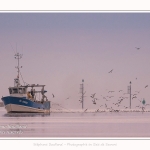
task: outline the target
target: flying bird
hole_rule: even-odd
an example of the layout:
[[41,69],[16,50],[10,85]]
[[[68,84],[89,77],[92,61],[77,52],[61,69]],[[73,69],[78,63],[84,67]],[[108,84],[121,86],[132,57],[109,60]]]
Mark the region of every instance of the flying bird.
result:
[[125,106],[124,106],[125,109],[129,108]]
[[66,100],[70,98],[69,96],[67,99],[66,97]]
[[112,103],[115,105],[117,105],[117,103]]
[[128,100],[128,97],[124,97],[122,98],[127,98]]
[[108,91],[108,93],[111,92],[111,93],[116,91]]
[[103,99],[105,99],[106,101],[110,101],[108,100],[107,100],[104,96]]
[[143,112],[145,109],[145,107],[141,107],[142,109]]
[[107,73],[112,73],[113,69],[112,70]]
[[81,104],[82,102],[82,100],[78,100],[80,101]]
[[138,99],[141,103],[143,101],[141,101]]
[[94,98],[94,100],[98,100],[100,99]]
[[100,110],[98,109],[95,111],[98,112]]
[[52,94],[53,98],[55,97],[54,94]]
[[95,93],[90,96],[90,97],[94,98],[94,97],[96,93]]
[[113,96],[106,96],[109,98],[115,97]]
[[121,106],[119,105],[118,103],[117,107]]
[[135,107],[139,107],[141,106],[137,106]]
[[139,47],[134,47],[138,50],[141,48]]
[[146,104],[146,106],[149,105],[150,105],[150,104]]
[[145,88],[149,86],[147,85],[146,85]]
[[86,112],[88,110],[86,109],[84,112]]
[[93,100],[93,104],[96,104],[95,100],[94,102]]
[[132,100],[134,98],[138,98],[135,96],[133,98],[132,96]]
[[82,94],[84,95],[86,92],[86,91]]
[[124,93],[124,95],[127,94],[129,93]]

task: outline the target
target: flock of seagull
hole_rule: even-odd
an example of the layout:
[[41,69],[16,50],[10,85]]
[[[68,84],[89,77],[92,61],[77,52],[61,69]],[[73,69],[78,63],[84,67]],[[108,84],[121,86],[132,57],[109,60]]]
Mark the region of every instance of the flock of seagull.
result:
[[[111,107],[108,107],[107,103],[106,102],[111,101],[111,98],[114,97],[113,95],[109,96],[105,96],[101,95],[103,100],[105,100],[105,103],[104,105],[100,105],[99,107],[103,107],[101,106],[106,107],[104,108],[110,111],[113,111],[118,112],[121,110],[119,109],[115,109]],[[130,95],[132,95],[132,99],[131,97],[132,101],[133,99],[137,99],[140,103],[140,104],[134,107],[137,108],[142,109],[142,111],[144,111],[146,107],[146,106],[150,105],[150,104],[143,104],[143,101],[138,99],[138,94],[141,92],[139,91],[135,91],[135,93]],[[129,97],[125,96],[127,97],[123,96],[120,96],[117,102],[113,103],[112,104],[118,108],[121,106],[123,106],[124,109],[129,109],[129,107],[125,106],[122,105],[122,103],[125,99],[129,99]],[[97,100],[100,100],[94,96],[96,96],[96,93],[92,93],[90,97],[92,98],[92,103],[95,105],[97,105]],[[138,50],[140,50],[140,47],[134,47]],[[112,93],[116,91],[108,91],[108,93]],[[113,69],[108,72],[108,73],[112,73],[113,71]],[[87,108],[83,111],[85,112],[89,109]],[[118,92],[123,92],[123,90],[119,90]],[[123,93],[123,95],[128,94],[130,93]],[[98,112],[99,112],[99,108],[95,111]],[[147,85],[144,87],[146,88],[149,86]],[[78,101],[82,102],[81,100]],[[137,78],[136,79],[137,81]]]
[[[129,99],[129,97],[125,96],[120,96],[118,100],[116,102],[112,102],[112,105],[118,108],[114,108],[111,106],[112,107],[108,107],[108,101],[109,103],[111,102],[111,98],[115,97],[113,95],[109,96],[105,96],[101,95],[102,97],[101,99],[104,103],[103,105],[99,105],[97,102],[97,100],[101,100],[100,99],[96,98],[96,93],[92,93],[90,97],[92,98],[91,100],[93,104],[94,105],[98,105],[99,108],[95,110],[97,111],[95,112],[99,112],[101,107],[103,106],[105,109],[106,110],[110,111],[110,112],[114,111],[112,112],[119,112],[120,110],[119,108],[120,106],[124,108],[124,109],[128,109],[129,110],[130,108],[126,106],[125,106],[122,104],[125,99]],[[132,100],[135,99],[139,101],[141,103],[138,105],[134,107],[137,108],[138,108],[142,110],[143,111],[145,110],[146,106],[150,105],[150,104],[143,104],[143,100],[140,100],[138,97],[138,93],[139,95],[140,91],[135,91],[135,94],[131,94],[132,97],[131,98]],[[108,91],[108,93],[112,93],[116,91]],[[84,112],[85,112],[89,109],[87,107]],[[123,92],[123,90],[119,90],[118,92]],[[123,95],[127,94],[129,93],[123,93]],[[146,85],[145,88],[149,86],[147,85]]]
[[[124,94],[122,95],[124,96],[120,96],[118,100],[116,102],[112,102],[112,104],[111,107],[108,107],[108,101],[109,103],[111,102],[111,98],[115,97],[113,96],[115,95],[107,96],[103,96],[102,94],[100,99],[96,97],[96,93],[94,93],[90,95],[91,101],[93,105],[97,105],[99,107],[94,111],[96,112],[100,112],[100,108],[102,107],[106,108],[104,109],[107,110],[111,112],[113,111],[114,112],[118,112],[122,109],[119,109],[120,106],[122,106],[122,108],[126,109],[130,109],[129,107],[125,106],[122,104],[125,99],[129,99],[129,97],[125,96],[124,95],[126,94],[130,94],[128,93],[123,93],[123,91],[124,90],[120,90],[117,92],[122,93]],[[145,110],[146,106],[150,105],[150,104],[145,104],[145,101],[143,104],[143,101],[138,98],[138,93],[139,95],[140,91],[135,91],[135,93],[130,95],[133,97],[131,99],[133,100],[134,99],[139,101],[141,103],[138,105],[134,107],[137,108],[138,108],[142,110],[143,111]],[[86,97],[84,96],[86,92],[84,92],[81,97],[80,96],[79,102],[82,103],[82,97]],[[102,100],[104,103],[103,105],[99,105],[98,102],[98,100]],[[115,93],[115,91],[108,91],[108,93],[112,93],[111,94]],[[112,73],[114,69],[112,69],[107,73]],[[135,46],[136,50],[140,50],[140,47],[136,47]],[[87,112],[88,108],[87,108],[83,111],[86,112]],[[147,86],[146,84],[144,88],[148,88],[148,84]],[[118,107],[116,108],[118,109],[114,109],[112,106]],[[53,98],[55,97],[54,94],[52,94]],[[66,100],[67,100],[71,97],[67,97]],[[137,78],[136,79],[137,81]]]

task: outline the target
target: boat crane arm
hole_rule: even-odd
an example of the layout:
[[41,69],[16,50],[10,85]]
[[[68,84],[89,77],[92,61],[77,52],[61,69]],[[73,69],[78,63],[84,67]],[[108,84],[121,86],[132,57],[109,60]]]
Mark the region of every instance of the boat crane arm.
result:
[[22,85],[19,87],[44,87],[46,85],[30,85],[22,86]]

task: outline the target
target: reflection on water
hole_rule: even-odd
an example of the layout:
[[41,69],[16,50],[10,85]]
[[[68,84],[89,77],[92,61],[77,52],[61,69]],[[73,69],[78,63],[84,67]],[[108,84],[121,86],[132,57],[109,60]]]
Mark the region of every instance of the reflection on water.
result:
[[92,112],[89,113],[85,112],[70,113],[60,112],[62,113],[56,112],[52,112],[48,114],[38,113],[6,113],[6,110],[0,106],[0,137],[59,137],[71,137],[69,138],[76,137],[132,137],[150,137],[150,112]]
[[50,113],[6,113],[2,116],[7,117],[41,117],[50,116]]

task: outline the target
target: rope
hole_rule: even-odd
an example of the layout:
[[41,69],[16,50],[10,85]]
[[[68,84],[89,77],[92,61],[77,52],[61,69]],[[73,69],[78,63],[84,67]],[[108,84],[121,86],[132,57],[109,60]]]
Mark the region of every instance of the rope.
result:
[[71,112],[72,112],[72,111],[64,107],[57,103],[55,103],[51,101],[53,104],[56,104],[61,107]]
[[22,80],[25,86],[26,81],[25,83],[24,81],[20,70],[19,74],[20,73]]

